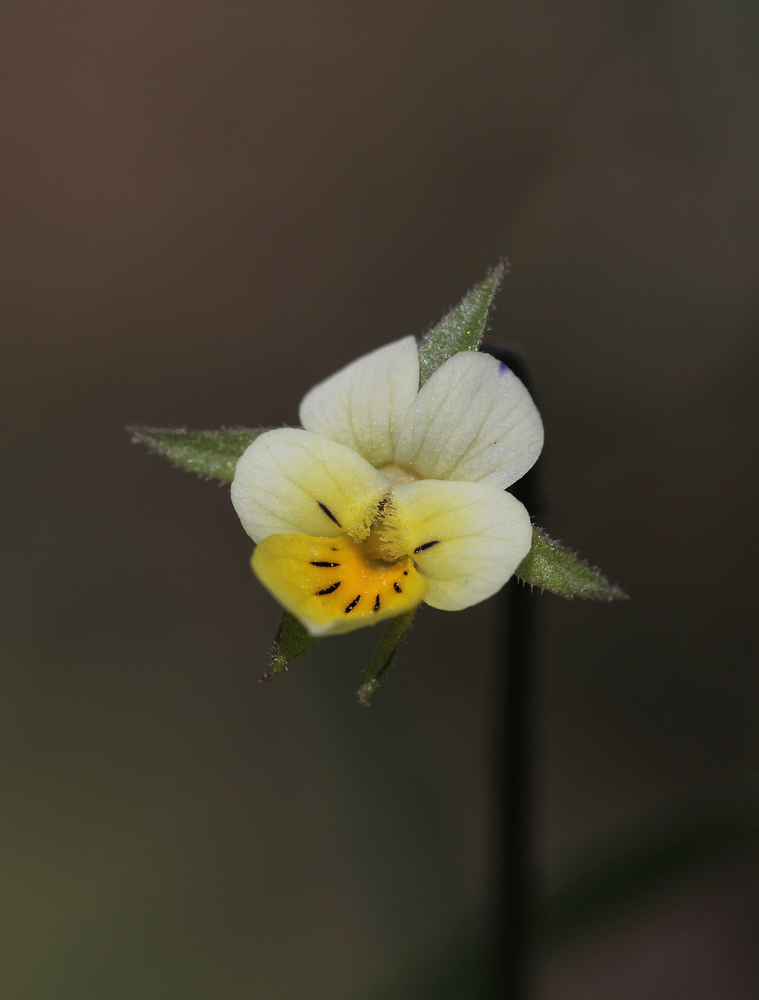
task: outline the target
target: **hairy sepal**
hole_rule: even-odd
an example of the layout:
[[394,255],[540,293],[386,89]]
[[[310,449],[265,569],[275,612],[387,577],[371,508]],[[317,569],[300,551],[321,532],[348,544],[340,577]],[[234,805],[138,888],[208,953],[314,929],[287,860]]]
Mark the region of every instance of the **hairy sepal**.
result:
[[489,271],[485,279],[470,290],[457,306],[453,307],[422,339],[418,345],[421,387],[442,364],[454,355],[463,351],[477,351],[483,339],[494,297],[508,268],[507,262],[503,259]]
[[541,528],[533,528],[533,539],[530,551],[517,568],[515,574],[522,582],[570,599],[576,598],[604,601],[628,599],[628,595],[617,585],[612,583],[597,569],[591,566],[562,544],[552,539]]
[[362,676],[361,683],[358,693],[358,698],[361,705],[369,707],[372,696],[386,677],[400,645],[415,616],[416,608],[405,614],[392,619],[381,640],[374,652]]
[[301,623],[289,612],[285,611],[280,622],[269,656],[269,660],[267,670],[261,680],[266,681],[270,680],[296,658],[308,650],[315,640]]
[[196,473],[201,476],[229,483],[233,480],[237,461],[247,448],[266,428],[240,428],[213,430],[189,430],[182,428],[170,429],[133,426],[126,429],[131,432],[133,443],[142,444],[152,452],[164,458],[176,466]]

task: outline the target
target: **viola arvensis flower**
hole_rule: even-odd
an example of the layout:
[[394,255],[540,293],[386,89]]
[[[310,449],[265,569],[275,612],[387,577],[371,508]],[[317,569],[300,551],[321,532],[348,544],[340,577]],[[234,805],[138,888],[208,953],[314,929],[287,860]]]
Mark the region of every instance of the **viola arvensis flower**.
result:
[[478,353],[494,296],[506,269],[502,261],[418,342],[408,336],[356,360],[308,392],[300,406],[301,429],[240,428],[203,431],[134,427],[132,438],[181,467],[232,484],[232,499],[245,529],[256,544],[252,559],[254,572],[286,610],[276,636],[266,677],[272,676],[309,648],[315,636],[333,635],[392,618],[363,675],[358,697],[365,705],[386,673],[420,602],[445,610],[460,610],[494,595],[514,573],[525,583],[567,597],[613,600],[627,596],[600,573],[532,524],[524,506],[505,491],[531,468],[541,451],[543,436],[541,419],[525,387],[508,368],[490,355]]
[[460,610],[488,598],[504,585],[531,548],[532,528],[528,511],[505,490],[526,473],[538,458],[543,444],[543,424],[528,391],[510,369],[489,355],[467,350],[451,357],[419,388],[419,359],[415,337],[408,336],[363,356],[310,390],[300,404],[301,429],[282,428],[261,434],[238,459],[232,487],[232,501],[245,529],[256,544],[251,565],[262,584],[315,636],[339,634],[407,612],[423,601],[439,610]]

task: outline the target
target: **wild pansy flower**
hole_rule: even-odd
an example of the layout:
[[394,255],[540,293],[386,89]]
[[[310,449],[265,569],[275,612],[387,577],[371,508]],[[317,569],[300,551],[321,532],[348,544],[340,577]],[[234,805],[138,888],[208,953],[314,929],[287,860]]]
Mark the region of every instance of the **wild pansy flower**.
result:
[[316,636],[332,635],[391,619],[362,677],[359,697],[365,704],[384,677],[420,602],[445,610],[460,610],[488,598],[514,574],[524,583],[565,596],[611,601],[627,595],[569,550],[532,525],[523,505],[505,491],[531,468],[542,449],[542,422],[526,389],[508,368],[479,350],[494,295],[506,270],[503,261],[418,342],[408,336],[358,359],[309,391],[300,405],[301,428],[269,430],[245,428],[197,431],[132,427],[133,439],[180,467],[232,484],[232,499],[245,529],[256,544],[252,559],[253,571],[285,608],[266,674],[271,677],[308,648]]
[[528,391],[510,369],[489,355],[471,351],[453,354],[419,389],[419,357],[415,337],[408,336],[359,358],[309,391],[300,404],[301,429],[282,428],[261,434],[238,459],[232,487],[232,501],[244,527],[256,544],[251,566],[262,583],[314,636],[336,635],[408,612],[422,601],[438,609],[458,611],[488,598],[504,585],[531,549],[532,529],[528,511],[505,490],[530,469],[543,445],[543,424]]

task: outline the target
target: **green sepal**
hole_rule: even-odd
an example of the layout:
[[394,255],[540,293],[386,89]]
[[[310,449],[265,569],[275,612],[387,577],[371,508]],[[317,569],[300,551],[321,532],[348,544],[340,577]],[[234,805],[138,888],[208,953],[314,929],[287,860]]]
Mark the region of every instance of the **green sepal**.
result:
[[482,342],[494,297],[508,268],[507,262],[503,259],[489,271],[485,279],[470,290],[458,305],[453,308],[423,337],[418,346],[420,369],[420,387],[446,361],[456,354],[465,351],[476,351]]
[[260,680],[265,681],[270,680],[296,658],[309,649],[315,639],[293,615],[285,611],[280,622],[269,656],[268,669]]
[[237,461],[246,449],[267,428],[239,428],[204,431],[196,431],[184,429],[165,429],[133,426],[126,429],[132,433],[132,442],[144,445],[151,451],[181,468],[195,472],[199,475],[231,483],[233,479]]
[[618,586],[612,583],[595,568],[589,565],[570,550],[548,536],[542,529],[533,527],[533,539],[530,551],[517,568],[515,575],[525,583],[570,599],[577,597],[587,599],[606,601],[628,599],[628,595]]
[[362,676],[358,696],[361,705],[369,707],[371,697],[386,677],[393,660],[402,641],[416,614],[417,607],[404,614],[392,619],[370,660]]

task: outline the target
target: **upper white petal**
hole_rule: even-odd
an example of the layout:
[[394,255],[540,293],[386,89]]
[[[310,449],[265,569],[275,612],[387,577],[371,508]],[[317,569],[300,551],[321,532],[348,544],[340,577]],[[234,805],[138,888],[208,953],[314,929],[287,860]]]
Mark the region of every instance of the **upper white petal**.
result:
[[512,575],[531,547],[532,533],[530,518],[526,508],[511,495],[489,484],[480,484],[424,480],[394,488],[398,512],[403,517],[410,553],[429,585],[425,600],[431,606],[444,610],[459,610],[479,602],[497,592]]
[[321,537],[334,537],[346,533],[359,533],[368,527],[379,501],[388,490],[389,480],[353,451],[325,437],[298,429],[283,428],[263,433],[248,447],[238,461],[232,486],[232,501],[245,530],[256,543],[273,534],[303,534]]
[[405,417],[417,393],[419,385],[419,363],[415,337],[409,336],[362,356],[311,389],[302,400],[299,413],[302,426],[307,430],[324,435],[356,451],[374,466],[382,466],[392,462],[399,433]]
[[523,383],[505,366],[490,355],[474,352],[463,352],[453,356],[436,371],[420,390],[406,417],[398,442],[395,457],[396,463],[411,469],[423,478],[488,483],[505,489],[528,471],[538,458],[543,444],[543,425],[536,407]]

